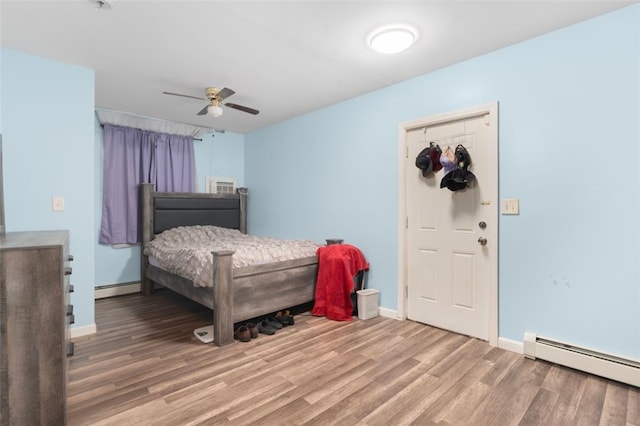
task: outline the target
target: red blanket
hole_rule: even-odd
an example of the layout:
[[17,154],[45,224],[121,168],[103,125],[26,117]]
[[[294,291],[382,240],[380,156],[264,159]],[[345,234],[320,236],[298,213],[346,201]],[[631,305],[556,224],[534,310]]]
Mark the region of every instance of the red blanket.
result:
[[318,274],[315,291],[315,302],[311,315],[320,316],[326,316],[330,319],[341,321],[352,321],[353,306],[350,295],[354,287],[354,277],[360,270],[369,270],[369,265],[361,251],[354,246],[347,244],[334,244],[321,247],[317,250],[318,264]]

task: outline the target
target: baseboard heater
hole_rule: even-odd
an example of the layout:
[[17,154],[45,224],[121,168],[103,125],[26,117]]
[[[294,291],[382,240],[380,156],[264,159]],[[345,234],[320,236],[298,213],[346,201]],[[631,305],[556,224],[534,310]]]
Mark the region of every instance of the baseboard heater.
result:
[[99,286],[94,289],[94,299],[99,299],[122,295],[140,292],[140,282],[130,282],[126,283],[115,284],[109,285]]
[[605,353],[536,335],[535,333],[525,333],[524,338],[523,350],[525,357],[532,359],[541,359],[579,370],[635,386],[640,388],[640,361]]

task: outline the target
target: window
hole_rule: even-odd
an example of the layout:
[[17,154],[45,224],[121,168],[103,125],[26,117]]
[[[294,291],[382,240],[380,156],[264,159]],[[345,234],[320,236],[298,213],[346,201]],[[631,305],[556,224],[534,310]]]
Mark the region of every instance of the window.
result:
[[99,239],[99,244],[134,244],[140,242],[140,234],[138,213],[139,183],[153,183],[157,192],[193,192],[195,187],[193,141],[191,136],[172,135],[119,126],[104,124],[103,157],[103,193],[102,218]]

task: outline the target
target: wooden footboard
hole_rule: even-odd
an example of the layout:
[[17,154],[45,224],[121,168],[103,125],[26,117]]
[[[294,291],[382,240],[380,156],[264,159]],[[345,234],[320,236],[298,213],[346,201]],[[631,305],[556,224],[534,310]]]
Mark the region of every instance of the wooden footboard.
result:
[[[234,323],[263,316],[290,307],[313,301],[317,274],[317,258],[312,257],[233,269],[233,251],[212,252],[213,268],[212,287],[197,287],[188,279],[175,275],[149,264],[148,257],[141,253],[141,292],[146,295],[152,295],[155,282],[213,310],[214,343],[219,346],[233,343]],[[155,193],[151,184],[141,184],[141,218],[143,231],[142,246],[168,227],[186,225],[213,225],[239,229],[246,234],[246,190],[234,195],[226,195],[182,193]],[[157,227],[156,217],[162,218],[163,226]],[[230,213],[235,204],[237,212]]]
[[222,251],[218,252],[212,252],[213,260],[213,315],[214,343],[219,346],[232,343],[234,339],[234,327],[233,314],[234,310],[233,277],[233,270],[232,251]]
[[175,275],[151,265],[147,268],[146,277],[151,283],[156,282],[172,290],[213,310],[214,342],[219,347],[233,342],[234,323],[264,316],[286,308],[313,301],[317,274],[317,258],[313,257],[232,269],[232,251],[212,252],[214,264],[213,287],[195,287],[192,281]]
[[213,302],[214,342],[220,346],[233,342],[234,323],[264,316],[289,307],[313,301],[317,274],[317,259],[313,257],[240,268],[232,269],[232,252],[213,252],[214,274]]

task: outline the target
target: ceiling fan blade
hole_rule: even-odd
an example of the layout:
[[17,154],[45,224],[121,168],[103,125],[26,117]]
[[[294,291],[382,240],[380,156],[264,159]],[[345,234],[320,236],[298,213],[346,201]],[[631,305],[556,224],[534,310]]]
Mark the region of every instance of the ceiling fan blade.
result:
[[245,112],[255,115],[259,114],[259,110],[244,106],[232,103],[225,103],[224,105],[230,108],[236,109]]
[[203,97],[199,97],[188,95],[181,94],[169,92],[162,92],[163,94],[177,96],[195,99],[208,101],[208,99]]
[[231,96],[235,93],[235,91],[231,89],[225,87],[218,92],[217,97],[221,99],[225,99]]
[[206,106],[205,106],[202,110],[197,113],[197,115],[206,115],[208,113],[208,109],[209,105],[208,105]]

